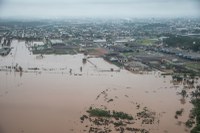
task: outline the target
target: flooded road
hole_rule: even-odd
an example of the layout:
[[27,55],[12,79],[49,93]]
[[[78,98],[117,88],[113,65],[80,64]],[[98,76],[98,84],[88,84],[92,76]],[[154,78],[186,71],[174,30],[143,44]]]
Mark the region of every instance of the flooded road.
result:
[[[104,106],[110,110],[114,110],[127,112],[135,117],[136,113],[146,107],[153,112],[155,112],[156,122],[151,125],[143,124],[139,121],[135,121],[134,127],[141,127],[146,129],[153,133],[180,133],[189,132],[189,128],[188,130],[183,123],[187,121],[192,106],[189,102],[189,98],[184,99],[184,103],[180,101],[182,97],[176,93],[180,92],[183,87],[182,85],[172,85],[170,76],[163,77],[160,72],[153,72],[141,74],[134,74],[122,69],[118,72],[119,68],[106,62],[100,58],[89,58],[87,63],[83,64],[82,60],[85,56],[81,54],[75,55],[46,55],[41,59],[37,59],[36,55],[31,54],[26,47],[24,42],[13,41],[12,44],[13,48],[11,52],[13,54],[5,57],[0,57],[0,69],[1,67],[0,76],[0,133],[68,133],[73,132],[77,133],[82,132],[88,132],[87,123],[81,123],[80,118],[90,106],[97,107]],[[7,67],[5,66],[14,66],[16,63],[22,67],[24,71],[22,74],[15,72]],[[183,114],[177,119],[174,118],[176,111],[182,108],[184,109]],[[114,100],[112,102],[108,102],[109,98]],[[112,72],[111,69],[117,70]],[[83,70],[79,70],[81,66]],[[73,71],[70,73],[70,68]],[[105,92],[104,95],[99,95]],[[29,68],[38,68],[36,69],[31,69]]]

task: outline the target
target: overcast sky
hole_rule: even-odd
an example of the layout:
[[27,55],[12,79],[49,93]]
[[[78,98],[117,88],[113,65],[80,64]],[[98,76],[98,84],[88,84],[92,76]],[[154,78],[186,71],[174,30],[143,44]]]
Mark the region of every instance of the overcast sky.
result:
[[78,16],[85,17],[115,17],[176,17],[193,16],[200,17],[200,4],[199,0],[0,0],[0,17],[13,17],[32,18],[30,17],[37,18],[52,18],[59,17],[57,18],[64,17],[80,17]]

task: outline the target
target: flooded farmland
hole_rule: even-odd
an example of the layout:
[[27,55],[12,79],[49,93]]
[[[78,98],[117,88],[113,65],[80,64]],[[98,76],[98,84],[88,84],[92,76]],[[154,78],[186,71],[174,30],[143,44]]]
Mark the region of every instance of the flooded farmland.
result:
[[[134,128],[144,129],[151,133],[182,133],[191,131],[184,126],[189,116],[192,105],[189,98],[183,99],[181,95],[177,95],[183,88],[183,84],[173,84],[171,76],[162,76],[160,72],[156,71],[150,72],[145,72],[141,74],[135,74],[111,64],[105,61],[101,58],[88,58],[87,62],[83,63],[84,55],[80,54],[72,55],[43,55],[43,58],[38,55],[34,55],[29,51],[25,42],[21,42],[14,40],[11,45],[12,49],[11,54],[5,57],[0,57],[0,133],[68,133],[89,132],[91,127],[96,126],[90,121],[81,121],[80,118],[83,115],[87,115],[87,111],[90,107],[97,108],[104,108],[108,110],[113,110],[125,112],[133,116],[133,122],[126,126]],[[146,123],[136,114],[146,109],[154,115],[152,123]],[[12,68],[17,65],[23,67],[23,73],[15,72]],[[182,115],[175,119],[176,110],[184,109]],[[118,132],[113,126],[109,124],[105,127],[110,129],[110,132]],[[96,127],[104,128],[101,125]],[[127,130],[124,132],[132,132]]]

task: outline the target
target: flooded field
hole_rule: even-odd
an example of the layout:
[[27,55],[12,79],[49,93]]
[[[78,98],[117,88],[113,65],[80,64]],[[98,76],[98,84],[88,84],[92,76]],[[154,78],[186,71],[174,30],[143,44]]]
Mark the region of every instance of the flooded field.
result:
[[[187,121],[192,106],[189,102],[190,98],[184,98],[180,95],[176,95],[184,88],[182,84],[175,85],[171,82],[172,80],[171,76],[161,76],[161,72],[154,72],[139,74],[135,74],[112,65],[100,58],[89,58],[87,62],[83,64],[82,60],[85,56],[81,54],[73,55],[43,55],[42,59],[39,55],[32,55],[26,46],[24,42],[13,41],[11,54],[5,57],[0,57],[0,133],[70,133],[89,132],[90,128],[95,125],[90,121],[82,121],[81,123],[80,117],[87,114],[87,110],[91,107],[98,108],[104,108],[109,110],[113,110],[125,112],[133,116],[133,122],[128,127],[140,128],[145,129],[151,133],[180,133],[189,132],[184,123]],[[144,110],[144,108],[153,113],[154,122],[150,124],[144,123],[136,114]],[[16,72],[11,68],[17,64],[23,68],[23,73]],[[175,117],[176,111],[182,109],[183,109],[183,114],[176,119]],[[117,132],[114,127],[107,125],[107,127],[111,129],[111,132]],[[125,132],[131,132],[126,130]]]

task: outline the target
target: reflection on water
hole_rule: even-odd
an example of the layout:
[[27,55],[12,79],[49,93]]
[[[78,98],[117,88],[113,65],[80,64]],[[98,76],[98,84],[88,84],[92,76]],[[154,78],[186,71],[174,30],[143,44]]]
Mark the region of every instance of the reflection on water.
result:
[[[157,123],[153,125],[142,124],[138,121],[132,126],[145,128],[152,133],[160,133],[164,132],[173,133],[178,133],[189,132],[183,124],[187,119],[192,106],[187,99],[177,94],[183,87],[183,85],[172,85],[170,76],[162,77],[159,72],[154,72],[143,74],[134,74],[125,70],[117,71],[111,71],[111,68],[115,70],[119,70],[119,68],[106,62],[100,58],[89,58],[90,63],[83,64],[82,60],[85,56],[80,54],[76,55],[44,55],[44,59],[36,59],[36,55],[32,55],[27,49],[24,42],[19,42],[13,41],[12,55],[8,55],[7,57],[0,57],[1,64],[0,65],[2,71],[0,73],[0,133],[53,133],[84,132],[86,125],[80,122],[80,118],[90,106],[99,107],[103,106],[111,110],[123,111],[133,115],[134,116],[139,111],[146,107],[153,112],[156,112]],[[15,72],[13,70],[5,71],[5,66],[13,66],[17,63],[22,67],[24,71],[23,73]],[[184,110],[183,114],[177,119],[174,118],[176,111],[183,108]],[[97,65],[95,68],[93,64]]]

